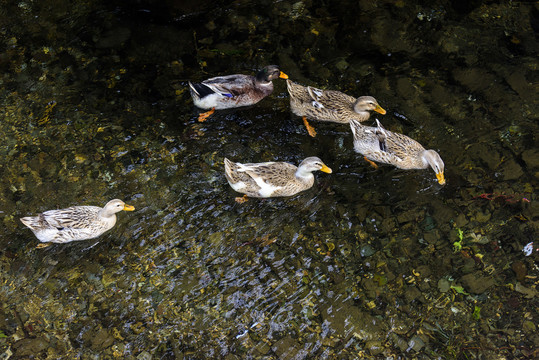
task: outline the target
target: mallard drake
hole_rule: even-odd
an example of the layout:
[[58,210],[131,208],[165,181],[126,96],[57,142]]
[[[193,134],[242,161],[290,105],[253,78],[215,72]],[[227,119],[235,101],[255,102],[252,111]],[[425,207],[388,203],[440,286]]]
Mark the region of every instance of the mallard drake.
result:
[[234,108],[245,106],[253,105],[272,93],[273,89],[273,85],[272,80],[279,78],[288,79],[287,75],[279,70],[278,66],[274,65],[269,65],[260,70],[255,76],[239,74],[215,77],[205,80],[200,83],[189,83],[190,92],[194,103],[199,108],[212,110],[199,114],[199,121],[204,121],[216,110]]
[[303,121],[309,133],[312,137],[316,136],[316,132],[312,126],[308,123],[307,118],[322,121],[326,121],[340,123],[347,123],[354,119],[361,122],[368,120],[370,116],[370,111],[375,111],[381,114],[387,113],[378,103],[376,99],[371,96],[362,96],[357,99],[338,91],[318,89],[310,86],[302,86],[287,79],[287,86],[290,97],[290,101],[291,111],[295,114],[303,117]]
[[434,170],[439,184],[445,185],[444,170],[444,163],[438,153],[433,150],[426,150],[421,144],[405,135],[386,130],[376,118],[377,127],[368,127],[355,120],[351,120],[350,123],[354,139],[354,147],[355,151],[364,155],[367,160],[369,160],[393,165],[401,169],[424,169],[430,166]]
[[290,196],[312,187],[314,183],[314,177],[312,172],[319,170],[328,173],[333,172],[317,157],[308,157],[302,161],[298,167],[285,162],[271,162],[242,164],[233,162],[226,158],[224,159],[225,167],[225,175],[231,187],[236,191],[251,197],[263,198],[285,196]]
[[31,229],[39,240],[44,243],[65,243],[73,241],[96,238],[112,228],[116,222],[116,213],[122,211],[132,211],[136,209],[132,206],[128,205],[119,199],[115,199],[108,202],[103,208],[95,206],[75,206],[63,209],[46,211],[33,217],[24,217],[20,219],[22,223]]

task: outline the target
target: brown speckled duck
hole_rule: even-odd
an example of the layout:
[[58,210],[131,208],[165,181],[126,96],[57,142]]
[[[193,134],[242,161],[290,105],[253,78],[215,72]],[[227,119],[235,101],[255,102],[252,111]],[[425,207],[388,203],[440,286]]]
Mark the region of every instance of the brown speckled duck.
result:
[[377,127],[371,127],[365,126],[353,119],[350,123],[354,139],[354,147],[355,151],[364,155],[367,160],[394,165],[398,168],[403,169],[424,169],[430,166],[434,170],[439,184],[445,185],[444,170],[444,163],[438,153],[433,150],[426,150],[421,144],[405,135],[387,130],[376,119]]
[[[136,209],[132,206],[128,205],[119,199],[115,199],[108,202],[103,208],[95,206],[75,206],[63,209],[46,211],[33,217],[25,217],[20,219],[22,223],[31,229],[39,240],[43,243],[65,243],[73,241],[84,240],[95,238],[101,235],[112,228],[116,222],[116,213],[122,211],[132,211]],[[45,247],[51,244],[43,244],[38,247]]]
[[251,197],[263,198],[285,196],[290,196],[302,191],[306,190],[312,187],[314,183],[314,177],[312,172],[319,170],[328,173],[333,172],[317,157],[308,157],[302,161],[298,167],[285,162],[276,162],[254,163],[243,164],[233,162],[225,157],[225,175],[231,187],[236,191]]
[[252,105],[255,104],[273,92],[273,85],[272,80],[279,78],[288,79],[287,75],[279,70],[278,66],[274,65],[269,65],[260,70],[255,76],[239,74],[215,77],[205,80],[200,83],[193,83],[189,82],[190,91],[194,104],[201,109],[212,109],[199,115],[199,121],[204,121],[216,110],[233,108]]
[[357,99],[353,97],[338,91],[318,89],[310,86],[302,86],[287,79],[287,86],[290,97],[290,104],[292,112],[297,115],[303,117],[303,121],[310,135],[313,137],[317,134],[312,126],[308,123],[307,118],[322,121],[326,121],[340,123],[348,123],[353,119],[362,122],[368,120],[370,116],[370,111],[375,111],[381,114],[387,113],[378,103],[376,99],[370,96],[362,96]]

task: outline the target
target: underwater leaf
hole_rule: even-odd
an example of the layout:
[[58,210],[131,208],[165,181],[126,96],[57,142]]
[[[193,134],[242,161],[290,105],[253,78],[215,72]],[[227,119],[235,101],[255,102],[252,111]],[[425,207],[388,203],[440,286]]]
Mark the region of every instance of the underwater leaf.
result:
[[463,287],[461,286],[452,285],[451,288],[452,289],[456,292],[460,294],[468,295],[469,294],[465,292]]
[[480,307],[476,306],[474,306],[474,310],[472,314],[472,318],[476,320],[479,320],[481,317],[480,313],[481,309]]

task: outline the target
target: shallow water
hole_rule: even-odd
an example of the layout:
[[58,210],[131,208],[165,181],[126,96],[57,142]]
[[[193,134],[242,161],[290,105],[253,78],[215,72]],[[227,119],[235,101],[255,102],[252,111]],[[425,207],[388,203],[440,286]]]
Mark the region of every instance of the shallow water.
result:
[[[442,0],[430,5],[412,2],[343,2],[338,6],[315,1],[283,2],[180,2],[89,2],[77,6],[60,1],[9,1],[0,6],[2,123],[0,209],[3,215],[0,344],[4,358],[227,358],[301,359],[306,358],[532,358],[537,355],[537,251],[526,257],[522,248],[537,238],[538,217],[536,188],[539,169],[537,142],[537,6],[527,3],[474,2],[463,7]],[[438,151],[445,161],[447,185],[441,188],[431,170],[405,171],[386,166],[374,169],[353,151],[351,132],[346,125],[312,122],[319,136],[309,137],[300,118],[290,113],[285,82],[276,79],[274,94],[250,108],[218,112],[200,124],[186,84],[220,74],[253,73],[266,64],[278,64],[294,81],[355,95],[372,94],[389,113],[376,116],[389,130],[401,132]],[[237,204],[223,174],[223,157],[243,162],[286,161],[296,164],[308,156],[319,156],[334,172],[330,175],[317,172],[315,187],[291,198],[258,200]],[[117,226],[99,239],[35,249],[38,241],[17,219],[46,210],[80,204],[103,205],[112,198],[121,198],[138,209],[132,213],[120,213]]]

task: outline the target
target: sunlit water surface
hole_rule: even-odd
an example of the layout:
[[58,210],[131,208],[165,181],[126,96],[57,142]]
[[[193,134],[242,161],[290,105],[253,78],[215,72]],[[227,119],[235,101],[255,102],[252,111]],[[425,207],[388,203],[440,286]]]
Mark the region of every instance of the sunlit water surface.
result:
[[[459,7],[443,0],[429,6],[399,1],[394,3],[340,2],[338,6],[315,2],[246,2],[154,3],[69,5],[61,1],[9,2],[0,8],[2,132],[5,137],[0,149],[3,231],[0,343],[4,356],[48,358],[256,358],[279,359],[326,358],[476,358],[504,353],[507,358],[533,357],[537,352],[537,252],[528,257],[520,250],[537,237],[537,85],[537,45],[535,41],[537,13],[532,4],[479,4]],[[309,137],[300,118],[290,113],[285,82],[276,79],[274,93],[255,107],[218,112],[202,124],[188,94],[187,83],[222,74],[250,73],[273,62],[297,82],[376,98],[389,113],[376,116],[390,130],[401,132],[438,151],[445,161],[447,186],[438,185],[432,170],[405,171],[382,165],[376,170],[354,152],[348,125],[313,123],[319,136]],[[316,173],[315,187],[294,197],[238,203],[223,174],[223,157],[242,162],[285,161],[297,164],[306,156],[318,156],[333,169],[333,174]],[[36,249],[37,240],[17,219],[46,210],[84,204],[101,206],[114,197],[136,206],[136,213],[120,213],[117,227],[98,239]]]

